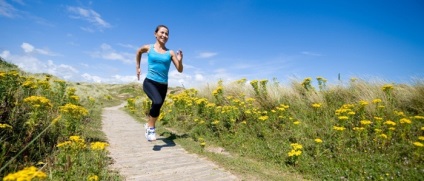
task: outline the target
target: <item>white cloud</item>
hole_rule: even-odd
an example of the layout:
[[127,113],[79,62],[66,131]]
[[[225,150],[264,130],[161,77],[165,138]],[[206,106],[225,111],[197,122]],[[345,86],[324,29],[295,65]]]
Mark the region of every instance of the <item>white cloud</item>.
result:
[[103,44],[100,46],[100,50],[93,52],[90,53],[91,56],[95,58],[100,58],[108,60],[117,60],[127,64],[131,64],[135,62],[134,61],[135,53],[118,52],[111,47],[111,46],[107,44]]
[[197,58],[210,58],[215,56],[219,53],[211,52],[203,52],[199,53],[196,57]]
[[300,53],[302,54],[312,56],[323,56],[321,54],[313,52],[304,51]]
[[45,55],[53,56],[57,56],[57,54],[45,49],[40,49],[36,48],[32,45],[28,43],[24,42],[25,43],[22,43],[21,47],[24,51],[26,53],[35,53]]
[[112,81],[113,82],[120,83],[124,83],[137,81],[137,77],[135,75],[125,76],[119,75],[115,75],[111,77],[113,78]]
[[[91,9],[87,9],[79,7],[68,7],[67,10],[71,13],[70,17],[76,19],[81,19],[90,23],[94,26],[101,30],[104,28],[110,28],[111,26],[109,23],[102,19],[100,14],[95,11]],[[94,31],[90,28],[82,28],[83,30],[88,31]]]
[[5,59],[9,59],[10,55],[11,55],[9,51],[6,50],[4,51],[0,54],[0,58],[1,57]]
[[82,74],[81,76],[83,79],[83,81],[88,82],[93,82],[100,83],[102,82],[102,78],[101,78],[98,76],[94,76],[87,73]]
[[10,18],[14,18],[14,17],[18,16],[17,11],[11,4],[9,4],[4,0],[0,0],[0,15]]
[[132,49],[136,50],[139,48],[135,46],[130,44],[126,44],[118,43],[118,45],[123,47]]
[[33,52],[34,48],[31,44],[25,43],[24,42],[21,46],[21,48],[25,51],[23,52],[29,53]]
[[203,81],[204,79],[203,75],[201,74],[195,74],[195,80],[198,81]]
[[27,72],[34,73],[48,73],[68,80],[71,79],[77,75],[78,71],[78,70],[73,67],[69,65],[63,64],[56,64],[51,60],[47,60],[47,62],[42,61],[35,57],[30,55],[31,54],[19,55],[13,55],[8,51],[3,51],[0,55],[7,60],[16,65],[23,70]]

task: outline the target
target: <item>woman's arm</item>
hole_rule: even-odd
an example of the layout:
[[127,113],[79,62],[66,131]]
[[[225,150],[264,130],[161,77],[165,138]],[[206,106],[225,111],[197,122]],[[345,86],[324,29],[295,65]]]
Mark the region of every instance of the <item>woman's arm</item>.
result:
[[182,64],[183,58],[183,54],[181,50],[178,50],[176,55],[175,52],[171,50],[171,57],[174,64],[179,73],[183,72],[183,62]]
[[141,47],[137,50],[136,55],[136,72],[138,80],[140,80],[140,76],[141,72],[140,65],[142,54],[148,52],[149,50],[149,46],[147,45],[145,45]]

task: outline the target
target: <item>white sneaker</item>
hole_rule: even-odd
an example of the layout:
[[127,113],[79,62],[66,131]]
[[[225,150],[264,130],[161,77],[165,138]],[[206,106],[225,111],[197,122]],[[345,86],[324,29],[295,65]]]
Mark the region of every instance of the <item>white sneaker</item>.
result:
[[148,141],[154,141],[156,140],[155,129],[156,128],[149,128],[146,123],[145,126],[144,126],[146,130],[145,132],[145,136]]

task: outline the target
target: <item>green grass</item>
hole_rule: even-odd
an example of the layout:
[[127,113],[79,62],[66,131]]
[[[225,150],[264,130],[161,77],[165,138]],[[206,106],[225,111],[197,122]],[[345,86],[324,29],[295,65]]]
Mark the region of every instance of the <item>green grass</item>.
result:
[[[268,84],[268,80],[252,81],[247,84],[245,80],[224,84],[223,81],[200,90],[190,89],[169,94],[161,113],[160,121],[163,125],[188,136],[175,139],[187,149],[195,153],[204,155],[236,173],[251,178],[264,178],[264,180],[278,180],[281,173],[293,173],[291,178],[304,178],[314,180],[337,180],[341,179],[356,180],[373,179],[394,180],[418,180],[424,176],[423,170],[424,114],[424,83],[418,80],[410,85],[385,83],[381,81],[373,82],[352,79],[349,84],[325,85],[325,79],[321,78],[320,86],[316,88],[311,85],[312,79],[308,78],[302,82],[294,81],[288,86],[282,86],[276,83]],[[129,98],[128,112],[143,117],[150,104],[146,97]],[[222,148],[228,152],[232,157],[206,152],[208,146]],[[231,164],[247,166],[242,169],[234,169]],[[145,109],[136,113],[131,110]],[[317,138],[323,142],[315,141]],[[262,169],[266,165],[266,171]]]
[[[325,79],[317,79],[319,86],[312,87],[313,80],[309,78],[302,81],[294,81],[288,85],[283,86],[275,81],[261,80],[248,82],[244,79],[235,82],[225,83],[221,81],[198,90],[191,89],[171,88],[161,114],[158,133],[173,140],[190,152],[195,153],[208,158],[245,180],[411,180],[420,180],[424,175],[424,150],[422,144],[424,140],[424,84],[421,79],[409,84],[395,84],[382,81],[370,82],[352,79],[350,83],[331,85],[326,85]],[[0,132],[0,163],[3,167],[0,173],[0,178],[33,165],[47,174],[47,180],[85,180],[95,175],[101,180],[123,180],[118,174],[107,169],[110,162],[106,151],[98,152],[90,148],[90,143],[106,141],[105,135],[101,131],[101,108],[127,103],[126,110],[143,123],[150,104],[143,91],[140,84],[115,85],[66,82],[47,74],[30,74],[20,71],[17,67],[2,60],[0,64],[0,109],[1,123]],[[84,140],[85,147],[78,152],[71,146],[78,143],[70,140],[69,136],[78,136]],[[88,113],[67,113],[62,110],[67,103],[79,106],[76,110],[84,110]],[[35,103],[42,97],[48,99],[50,103]],[[63,115],[57,124],[50,125],[59,115]],[[64,148],[57,146],[70,141]],[[37,96],[30,100],[25,100],[32,96]],[[316,139],[323,140],[319,144]]]
[[[110,85],[95,85],[66,82],[48,74],[29,74],[19,70],[16,66],[1,59],[0,66],[0,118],[0,163],[1,167],[0,176],[7,180],[16,180],[21,178],[21,173],[27,174],[39,171],[39,177],[48,180],[122,180],[119,174],[109,170],[108,167],[111,162],[106,150],[98,147],[90,147],[92,143],[98,142],[102,143],[106,140],[105,136],[101,131],[101,110],[104,106],[115,105],[121,103],[119,95],[115,95],[113,91],[119,89]],[[75,147],[75,135],[82,139],[83,146]]]

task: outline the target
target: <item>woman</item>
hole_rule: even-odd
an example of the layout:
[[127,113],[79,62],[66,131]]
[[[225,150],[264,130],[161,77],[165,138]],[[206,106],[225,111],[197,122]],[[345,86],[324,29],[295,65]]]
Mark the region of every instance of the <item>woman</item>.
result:
[[152,141],[156,140],[155,129],[155,124],[158,117],[159,117],[160,111],[165,99],[168,87],[168,76],[171,60],[180,74],[183,70],[183,66],[182,62],[183,56],[181,49],[176,54],[173,50],[169,50],[165,45],[168,40],[169,36],[169,29],[164,25],[159,25],[156,29],[154,34],[157,41],[153,44],[143,46],[139,48],[136,54],[136,71],[138,80],[140,80],[140,76],[141,72],[140,67],[140,61],[143,53],[147,53],[148,68],[146,77],[143,83],[143,90],[152,101],[151,108],[149,112],[148,124],[145,124],[146,131],[145,135],[148,141]]

